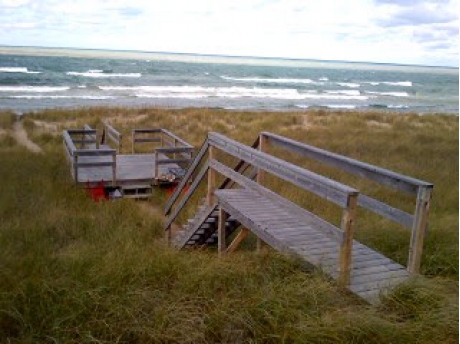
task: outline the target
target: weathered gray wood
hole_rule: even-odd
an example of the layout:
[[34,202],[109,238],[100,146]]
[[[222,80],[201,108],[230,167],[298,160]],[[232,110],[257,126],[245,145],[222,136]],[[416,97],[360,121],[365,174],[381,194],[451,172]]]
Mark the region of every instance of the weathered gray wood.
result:
[[218,251],[219,257],[221,257],[225,254],[227,250],[226,239],[226,222],[228,218],[228,215],[222,207],[219,207],[218,226]]
[[190,162],[190,159],[181,158],[171,159],[168,158],[164,159],[160,159],[160,158],[156,160],[156,161],[158,165],[165,164],[177,163],[178,164],[182,163],[186,163]]
[[162,129],[162,132],[168,136],[172,138],[183,145],[184,146],[189,148],[193,148],[193,146],[189,144],[189,143],[184,140],[166,129]]
[[93,129],[67,129],[66,131],[68,132],[70,136],[75,135],[73,134],[86,135],[95,135],[97,134],[97,130]]
[[132,129],[132,132],[136,134],[141,133],[160,133],[164,130],[159,128],[146,129],[142,129],[138,128],[139,129]]
[[[165,228],[168,228],[176,218],[182,209],[183,207],[192,195],[199,184],[208,171],[210,165],[206,162],[190,187],[179,203],[166,221]],[[210,206],[213,204],[209,204]]]
[[161,153],[167,154],[168,153],[187,153],[191,152],[193,148],[187,147],[159,147],[155,149],[155,150]]
[[161,142],[161,139],[159,138],[135,138],[134,141],[134,143],[140,143],[157,142]]
[[76,168],[94,167],[112,167],[114,163],[112,162],[79,162],[75,163]]
[[225,152],[254,165],[254,166],[307,190],[335,203],[339,206],[346,207],[347,203],[347,196],[350,194],[359,194],[358,190],[352,188],[292,164],[241,144],[216,133],[208,133],[208,139],[210,144]]
[[412,228],[414,218],[412,215],[372,198],[362,194],[360,194],[358,198],[358,205],[368,209],[384,217],[402,225],[408,228]]
[[416,194],[418,186],[424,186],[429,187],[433,184],[407,176],[382,168],[375,166],[318,148],[271,133],[263,132],[262,135],[268,138],[270,142],[275,146],[279,146],[288,150],[341,169],[350,173],[379,182],[386,185],[393,187],[411,194]]
[[200,214],[198,218],[196,218],[192,225],[189,229],[187,229],[182,238],[176,244],[177,247],[180,248],[184,247],[191,239],[195,234],[202,226],[203,224],[210,215],[216,208],[218,204],[213,205],[205,208]]
[[309,212],[290,201],[282,197],[270,190],[243,176],[224,165],[214,160],[210,160],[209,163],[211,167],[226,177],[247,188],[253,190],[262,195],[278,203],[278,204],[292,213],[298,218],[307,223],[311,223],[313,222],[316,228],[323,230],[330,235],[337,237],[337,239],[341,239],[342,234],[338,228],[317,216]]
[[412,233],[409,251],[408,264],[408,271],[414,274],[418,274],[420,272],[420,268],[422,255],[424,239],[428,224],[428,218],[432,191],[432,187],[420,187],[417,194],[417,199],[414,217],[414,222],[412,228]]
[[340,273],[338,281],[339,285],[343,287],[347,286],[350,282],[350,273],[352,261],[353,242],[354,226],[356,219],[357,195],[350,195],[348,199],[348,205],[346,209],[344,209],[342,217],[341,228],[343,232],[343,238],[340,244]]
[[164,209],[165,215],[169,214],[173,205],[193,174],[206,153],[209,146],[207,140],[205,140],[200,149],[197,155],[179,184],[174,192],[168,200],[166,204]]
[[116,155],[116,150],[112,149],[78,149],[73,152],[73,155],[78,156],[109,156]]
[[[213,168],[209,168],[208,173],[207,194],[206,198],[206,202],[208,206],[212,204],[216,203],[216,198],[214,194],[214,193],[216,189],[216,172]],[[208,161],[209,161],[215,158],[215,148],[211,146],[210,146],[208,150],[209,154]]]
[[71,138],[68,132],[69,131],[63,131],[63,135],[64,141],[66,145],[67,146],[70,153],[72,154],[72,152],[76,150],[76,147]]

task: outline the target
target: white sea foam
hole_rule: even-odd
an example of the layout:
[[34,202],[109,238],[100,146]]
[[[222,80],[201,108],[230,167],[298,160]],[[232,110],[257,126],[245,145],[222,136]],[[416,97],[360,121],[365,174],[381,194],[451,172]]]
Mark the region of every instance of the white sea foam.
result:
[[89,70],[85,72],[77,72],[71,71],[66,73],[67,75],[74,76],[79,76],[95,78],[110,78],[114,77],[129,78],[138,78],[142,76],[142,74],[140,73],[106,73],[102,70]]
[[137,97],[160,98],[203,98],[210,97],[233,98],[241,98],[245,97],[256,98],[284,99],[289,100],[316,99],[354,100],[365,100],[369,97],[355,93],[351,94],[329,94],[325,93],[317,94],[316,91],[311,92],[301,93],[294,89],[262,88],[252,87],[254,88],[236,87],[213,87],[191,86],[99,86],[99,89],[105,91],[127,93],[127,95],[133,95]]
[[409,97],[409,94],[406,92],[376,92],[368,91],[365,93],[381,96],[385,96],[402,97]]
[[344,104],[329,104],[325,107],[332,109],[356,109],[357,107],[356,105]]
[[330,80],[326,77],[323,77],[319,78],[319,81],[328,81]]
[[252,77],[240,78],[224,76],[221,76],[222,79],[227,80],[235,81],[248,82],[274,83],[278,83],[280,84],[284,83],[289,84],[322,84],[322,82],[316,82],[310,79],[292,78],[264,78]]
[[14,96],[10,96],[7,98],[20,99],[78,99],[97,100],[114,99],[117,97],[111,96],[107,96],[85,95],[16,95]]
[[373,81],[369,82],[363,82],[363,83],[372,85],[373,86],[377,86],[381,84],[386,85],[394,86],[407,87],[412,87],[413,85],[411,81],[400,81],[396,82],[382,81]]
[[343,87],[358,88],[360,87],[360,84],[356,83],[342,82],[337,82],[338,85]]
[[360,96],[360,91],[356,90],[326,90],[325,93],[332,94],[341,94],[353,96]]
[[0,67],[0,72],[7,73],[16,73],[35,74],[39,74],[43,72],[35,71],[29,71],[27,67]]
[[59,92],[66,91],[70,89],[70,87],[66,86],[55,86],[57,87],[51,86],[0,86],[0,92],[27,92],[40,93]]
[[406,109],[410,107],[406,105],[388,105],[387,108],[398,109],[402,109],[402,108]]

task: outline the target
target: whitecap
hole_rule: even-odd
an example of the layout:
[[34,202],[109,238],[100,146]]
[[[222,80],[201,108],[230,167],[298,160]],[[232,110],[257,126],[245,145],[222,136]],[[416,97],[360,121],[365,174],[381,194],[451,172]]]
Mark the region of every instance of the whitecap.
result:
[[319,78],[319,81],[328,81],[330,80],[326,77],[323,77]]
[[407,87],[412,87],[413,85],[411,81],[399,81],[395,82],[385,81],[373,81],[369,82],[362,82],[373,86],[377,86],[381,84],[386,85],[394,86]]
[[27,67],[0,67],[0,72],[9,73],[16,73],[35,74],[40,74],[43,72],[35,71],[29,71]]
[[66,86],[55,86],[57,87],[51,86],[0,86],[0,92],[31,92],[38,93],[59,92],[66,91],[70,89],[70,87]]
[[114,99],[117,97],[111,96],[107,96],[85,95],[16,95],[14,96],[10,96],[7,98],[20,99],[78,99],[97,100]]
[[356,90],[326,90],[325,93],[332,94],[341,94],[353,96],[360,96],[360,91]]
[[95,78],[110,78],[114,77],[131,78],[138,78],[142,76],[142,74],[140,73],[105,73],[104,71],[100,70],[89,70],[86,72],[73,72],[75,71],[66,72],[67,75],[74,76],[79,76]]
[[300,84],[321,84],[323,83],[316,82],[310,79],[294,78],[268,78],[250,77],[240,78],[224,76],[221,76],[222,79],[227,80],[234,81],[249,82],[270,83],[279,83]]
[[409,97],[409,94],[406,92],[374,92],[368,91],[365,93],[381,96],[385,96],[402,97]]
[[356,109],[357,107],[356,105],[344,104],[329,104],[325,107],[332,109]]
[[360,84],[356,83],[342,82],[337,82],[338,85],[343,87],[358,88],[360,87]]

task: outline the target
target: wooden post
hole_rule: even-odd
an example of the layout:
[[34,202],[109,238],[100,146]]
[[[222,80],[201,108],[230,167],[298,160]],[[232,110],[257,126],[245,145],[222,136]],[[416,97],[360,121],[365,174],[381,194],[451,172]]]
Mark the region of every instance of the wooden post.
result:
[[99,141],[98,132],[97,130],[94,136],[95,138],[96,143],[95,141],[95,145],[96,149],[99,149],[100,148]]
[[122,150],[122,135],[120,134],[118,138],[119,142],[118,140],[118,153],[121,154]]
[[424,239],[428,225],[428,220],[430,204],[432,192],[432,187],[419,186],[417,194],[416,209],[415,209],[409,253],[407,268],[408,271],[413,274],[419,274],[423,249]]
[[135,132],[133,129],[132,134],[132,154],[136,153],[135,152],[135,142],[134,144],[135,138]]
[[78,184],[78,155],[74,155],[73,158],[73,165],[74,173],[75,183]]
[[[210,206],[214,204],[215,204],[215,198],[214,194],[216,182],[216,172],[214,169],[210,168],[208,170],[208,180],[207,201],[207,205]],[[209,162],[210,160],[215,158],[215,148],[211,146],[209,148]]]
[[158,165],[159,155],[158,153],[155,149],[154,156],[155,162],[154,173],[154,177],[156,180],[159,176],[159,163]]
[[[259,151],[264,152],[266,152],[268,147],[268,138],[261,134],[259,136]],[[256,178],[256,182],[262,185],[263,185],[265,177],[265,171],[259,168],[257,174]],[[263,248],[264,246],[264,242],[258,237],[257,236],[256,243],[256,251],[260,252]]]
[[352,266],[353,238],[354,226],[356,219],[356,214],[357,202],[358,194],[352,194],[348,196],[347,207],[343,211],[342,219],[341,224],[342,234],[343,238],[341,244],[340,242],[339,269],[340,269],[339,274],[338,282],[341,287],[347,287],[350,283],[350,274]]
[[116,172],[116,154],[113,154],[112,157],[112,186],[116,186],[116,181],[117,177]]
[[228,216],[228,215],[222,207],[219,207],[218,228],[218,253],[219,257],[222,257],[226,252],[226,223]]
[[226,252],[229,253],[231,253],[235,251],[244,239],[248,236],[250,231],[248,229],[244,228],[241,229],[241,230],[234,239],[228,247]]

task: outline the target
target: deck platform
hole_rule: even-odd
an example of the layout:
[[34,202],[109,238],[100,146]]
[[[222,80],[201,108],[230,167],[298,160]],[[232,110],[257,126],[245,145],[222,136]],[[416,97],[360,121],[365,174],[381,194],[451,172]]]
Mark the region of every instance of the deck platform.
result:
[[[152,184],[155,178],[156,158],[156,154],[116,154],[116,185],[122,185],[144,183]],[[109,186],[112,182],[112,166],[98,166],[96,167],[86,167],[79,170],[76,183],[97,183],[102,181]],[[78,158],[80,163],[101,163],[105,162],[110,163],[113,158],[106,156],[86,156]],[[180,166],[174,163],[158,165],[160,175],[167,175],[170,169],[180,169]],[[161,159],[168,159],[163,153],[157,156]]]

